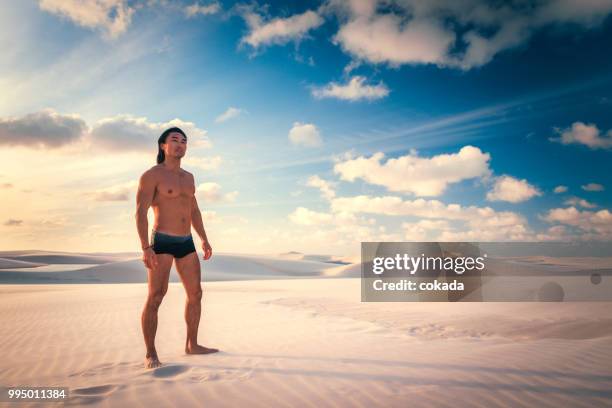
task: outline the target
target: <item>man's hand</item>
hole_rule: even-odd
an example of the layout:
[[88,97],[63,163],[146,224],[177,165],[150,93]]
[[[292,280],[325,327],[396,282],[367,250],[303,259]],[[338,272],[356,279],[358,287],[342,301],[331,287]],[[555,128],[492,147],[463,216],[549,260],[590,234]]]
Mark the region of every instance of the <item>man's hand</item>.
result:
[[202,243],[202,248],[204,252],[203,260],[208,260],[212,255],[212,248],[207,240]]
[[148,269],[153,269],[157,268],[158,264],[156,253],[153,250],[151,246],[143,251],[143,255],[142,259],[145,265]]

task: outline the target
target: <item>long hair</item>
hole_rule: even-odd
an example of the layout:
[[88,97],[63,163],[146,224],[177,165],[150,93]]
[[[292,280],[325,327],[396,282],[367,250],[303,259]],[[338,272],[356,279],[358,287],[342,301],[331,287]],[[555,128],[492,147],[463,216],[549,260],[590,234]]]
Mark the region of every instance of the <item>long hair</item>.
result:
[[176,132],[181,134],[187,138],[186,134],[180,128],[176,127],[172,127],[164,131],[160,136],[158,140],[158,148],[157,163],[160,164],[164,162],[165,158],[165,154],[161,146],[162,143],[166,143],[167,136],[171,133]]

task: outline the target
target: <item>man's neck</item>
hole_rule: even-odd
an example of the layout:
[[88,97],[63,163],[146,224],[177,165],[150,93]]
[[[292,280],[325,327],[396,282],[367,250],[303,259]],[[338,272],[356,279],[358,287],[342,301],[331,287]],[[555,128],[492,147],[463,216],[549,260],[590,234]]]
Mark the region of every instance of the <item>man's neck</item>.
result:
[[171,171],[176,172],[180,171],[180,159],[176,159],[171,157],[166,157],[163,163],[163,165],[167,170]]

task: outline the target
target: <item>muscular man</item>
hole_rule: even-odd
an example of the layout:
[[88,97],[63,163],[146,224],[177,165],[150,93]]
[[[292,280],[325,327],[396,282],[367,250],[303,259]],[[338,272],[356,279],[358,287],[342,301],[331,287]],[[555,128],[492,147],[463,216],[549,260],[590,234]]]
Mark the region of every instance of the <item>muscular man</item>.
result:
[[[201,300],[202,296],[200,266],[191,233],[191,225],[195,229],[202,241],[203,259],[208,260],[212,255],[212,249],[206,236],[200,211],[195,196],[194,176],[180,167],[181,158],[186,154],[187,138],[184,132],[178,128],[170,128],[162,133],[158,141],[158,150],[157,165],[144,172],[140,178],[137,196],[136,222],[143,252],[143,260],[148,272],[148,295],[142,314],[141,322],[146,348],[145,367],[152,368],[161,366],[154,343],[158,317],[158,309],[168,288],[169,274],[173,262],[185,288],[187,296],[185,315],[187,330],[185,349],[186,354],[208,354],[219,350],[202,346],[197,343],[198,328],[201,311]],[[154,207],[154,221],[150,244],[148,238],[148,224],[147,215],[149,207]]]

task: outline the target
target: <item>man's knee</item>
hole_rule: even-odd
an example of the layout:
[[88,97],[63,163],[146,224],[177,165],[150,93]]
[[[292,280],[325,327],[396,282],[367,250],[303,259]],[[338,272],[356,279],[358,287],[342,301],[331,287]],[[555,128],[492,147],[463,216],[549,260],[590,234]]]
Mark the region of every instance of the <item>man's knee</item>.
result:
[[202,298],[203,293],[201,288],[197,288],[199,289],[192,291],[189,293],[188,294],[188,301],[191,302],[200,302]]
[[148,306],[151,308],[155,309],[155,310],[159,308],[166,293],[167,289],[161,289],[163,290],[155,291],[149,294],[148,301]]

